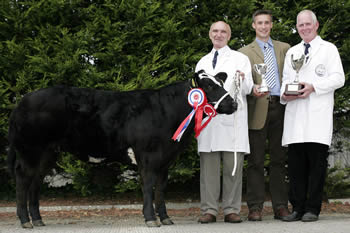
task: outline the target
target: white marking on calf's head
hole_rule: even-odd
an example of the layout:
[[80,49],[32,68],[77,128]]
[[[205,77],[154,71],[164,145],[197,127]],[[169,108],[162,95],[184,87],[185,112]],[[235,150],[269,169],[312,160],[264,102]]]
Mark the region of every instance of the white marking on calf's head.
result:
[[215,77],[206,73],[202,72],[204,73],[199,73],[198,76],[200,79],[207,78],[211,80],[216,84],[221,87],[223,87],[223,83],[221,83],[218,81],[217,81]]

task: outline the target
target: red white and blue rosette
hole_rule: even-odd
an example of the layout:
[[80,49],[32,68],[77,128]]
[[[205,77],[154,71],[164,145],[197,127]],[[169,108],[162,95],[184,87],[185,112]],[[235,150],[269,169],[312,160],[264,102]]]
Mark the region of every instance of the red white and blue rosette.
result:
[[205,94],[203,90],[199,88],[194,88],[190,90],[188,94],[188,102],[194,109],[196,105],[197,106],[201,106],[204,102],[205,101],[206,103],[206,98]]
[[[212,118],[212,117],[216,116],[216,111],[213,106],[207,103],[206,95],[205,95],[204,91],[200,88],[194,88],[189,91],[188,96],[188,102],[193,108],[193,109],[180,125],[174,134],[172,138],[175,142],[175,140],[180,141],[181,138],[183,134],[189,125],[193,117],[194,115],[195,117],[195,137],[198,137],[201,131],[205,128]],[[203,111],[207,114],[209,118],[206,121],[202,126],[202,123]]]

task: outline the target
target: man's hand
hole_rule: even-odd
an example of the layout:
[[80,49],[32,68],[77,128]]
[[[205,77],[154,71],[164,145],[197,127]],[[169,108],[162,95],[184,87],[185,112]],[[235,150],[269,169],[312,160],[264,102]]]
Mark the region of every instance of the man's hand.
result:
[[281,97],[284,101],[288,101],[286,102],[292,101],[299,98],[299,96],[295,95],[285,95],[285,92]]
[[303,82],[301,82],[299,83],[303,85],[303,88],[298,91],[298,92],[302,94],[298,95],[287,95],[283,94],[282,97],[283,100],[288,101],[292,101],[296,99],[300,99],[300,98],[304,99],[308,97],[309,97],[310,94],[315,91],[315,90],[312,84],[307,83]]
[[315,90],[312,84],[307,83],[303,82],[300,82],[300,84],[302,84],[304,86],[303,89],[299,90],[299,92],[303,94],[299,95],[299,98],[307,98],[311,93],[315,91]]
[[239,70],[235,71],[240,73],[239,74],[241,77],[243,82],[244,78],[245,80],[245,76],[244,72],[243,72]]
[[254,85],[253,90],[253,94],[254,96],[259,98],[262,97],[263,97],[269,94],[269,92],[259,92],[260,85]]

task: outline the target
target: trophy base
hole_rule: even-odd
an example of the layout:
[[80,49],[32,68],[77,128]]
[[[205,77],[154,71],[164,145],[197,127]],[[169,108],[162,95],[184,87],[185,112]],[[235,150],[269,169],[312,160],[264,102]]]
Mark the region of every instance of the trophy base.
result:
[[269,90],[267,86],[262,86],[264,87],[260,87],[258,90],[259,93],[262,93],[269,92]]
[[286,84],[285,93],[283,94],[288,95],[293,95],[295,96],[303,94],[297,91],[302,90],[304,86],[302,84],[298,83],[292,83],[290,84]]

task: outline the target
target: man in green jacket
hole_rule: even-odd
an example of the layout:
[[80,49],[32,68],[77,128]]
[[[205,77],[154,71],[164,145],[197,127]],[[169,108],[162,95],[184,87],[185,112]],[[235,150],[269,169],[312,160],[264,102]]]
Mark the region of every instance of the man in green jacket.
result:
[[[289,44],[271,39],[270,34],[273,24],[271,11],[267,10],[257,10],[253,15],[253,21],[252,26],[255,30],[256,34],[256,38],[253,42],[239,50],[249,57],[252,67],[252,73],[255,86],[250,96],[247,96],[248,110],[249,138],[251,153],[248,157],[247,180],[247,203],[249,208],[248,221],[261,221],[263,205],[265,199],[264,170],[264,162],[266,154],[266,147],[267,145],[270,156],[270,165],[268,170],[269,178],[269,188],[271,196],[275,219],[280,219],[289,214],[288,207],[288,192],[285,180],[286,172],[286,154],[285,150],[281,145],[281,141],[283,129],[284,107],[280,102],[280,89],[285,55],[290,46]],[[268,91],[260,89],[262,79],[261,75],[256,72],[253,65],[264,63],[267,65],[267,70],[264,76],[268,87]]]

